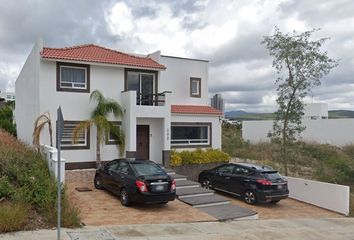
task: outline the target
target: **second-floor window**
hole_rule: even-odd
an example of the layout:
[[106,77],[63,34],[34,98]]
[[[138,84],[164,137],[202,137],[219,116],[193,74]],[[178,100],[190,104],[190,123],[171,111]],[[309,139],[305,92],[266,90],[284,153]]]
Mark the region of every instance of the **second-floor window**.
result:
[[190,80],[190,96],[192,97],[196,97],[200,98],[201,96],[201,78],[197,78],[191,77]]
[[140,105],[153,105],[153,103],[155,99],[157,91],[157,72],[155,71],[140,70],[126,69],[125,78],[125,90],[136,90],[137,94],[137,104]]
[[79,64],[68,63],[64,63],[58,62],[57,65],[57,91],[61,91],[82,92],[89,92],[90,74],[90,70],[89,65]]

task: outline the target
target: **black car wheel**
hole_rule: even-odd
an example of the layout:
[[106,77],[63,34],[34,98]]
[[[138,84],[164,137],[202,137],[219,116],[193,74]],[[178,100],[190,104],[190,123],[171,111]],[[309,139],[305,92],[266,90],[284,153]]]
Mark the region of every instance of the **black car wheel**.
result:
[[125,188],[122,188],[120,192],[120,200],[122,205],[125,206],[129,206],[131,204],[128,193]]
[[96,174],[94,180],[94,184],[95,188],[100,190],[103,189],[101,178],[98,174]]
[[244,201],[249,204],[254,204],[258,201],[257,200],[256,196],[254,192],[250,190],[247,190],[244,195]]
[[207,178],[203,178],[202,182],[201,180],[201,185],[203,188],[210,189],[212,188],[212,184],[211,181]]

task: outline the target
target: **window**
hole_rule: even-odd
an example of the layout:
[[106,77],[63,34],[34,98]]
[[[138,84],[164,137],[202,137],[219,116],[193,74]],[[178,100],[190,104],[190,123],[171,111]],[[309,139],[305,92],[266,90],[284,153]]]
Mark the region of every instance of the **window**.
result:
[[251,171],[247,169],[242,167],[236,166],[234,172],[235,174],[242,175],[248,175],[252,172]]
[[125,73],[125,90],[135,90],[137,93],[137,105],[153,105],[154,97],[155,95],[156,97],[157,89],[157,73],[156,71],[152,71],[132,70],[127,69]]
[[211,146],[211,123],[172,123],[171,130],[171,144],[174,147],[194,147],[207,146],[205,147]]
[[193,97],[199,97],[200,99],[201,95],[201,78],[192,78],[194,77],[190,78],[190,96]]
[[61,91],[82,92],[88,92],[91,90],[89,89],[90,83],[90,67],[89,65],[79,64],[67,63],[57,62],[57,91]]
[[226,165],[222,166],[219,168],[217,170],[218,173],[227,174],[232,174],[234,170],[234,166],[232,165]]
[[137,174],[142,176],[145,175],[160,175],[164,174],[163,170],[158,166],[154,164],[146,163],[135,163],[137,164],[132,164],[133,167],[137,173]]
[[76,141],[73,144],[73,132],[75,128],[80,122],[81,121],[64,121],[64,125],[63,134],[61,141],[61,146],[63,150],[68,149],[66,150],[73,149],[89,149],[90,145],[89,138],[90,138],[89,129],[86,129],[78,134]]
[[114,122],[110,122],[110,123],[115,129],[111,129],[110,132],[108,132],[106,133],[105,142],[106,145],[117,145],[118,143],[115,131],[120,131],[121,123],[122,122],[115,121]]

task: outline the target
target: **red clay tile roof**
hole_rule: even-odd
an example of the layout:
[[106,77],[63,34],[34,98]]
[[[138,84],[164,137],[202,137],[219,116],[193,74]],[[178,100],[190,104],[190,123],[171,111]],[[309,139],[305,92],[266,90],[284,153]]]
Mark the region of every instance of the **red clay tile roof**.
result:
[[110,64],[124,65],[145,68],[161,69],[165,69],[166,67],[156,62],[150,58],[146,57],[141,57],[128,54],[114,50],[91,44],[83,45],[63,48],[50,48],[44,47],[41,53],[42,58],[65,60],[71,60],[89,62],[105,63]]
[[212,107],[204,105],[171,105],[171,111],[172,113],[189,114],[200,114],[219,115],[223,115],[223,113]]

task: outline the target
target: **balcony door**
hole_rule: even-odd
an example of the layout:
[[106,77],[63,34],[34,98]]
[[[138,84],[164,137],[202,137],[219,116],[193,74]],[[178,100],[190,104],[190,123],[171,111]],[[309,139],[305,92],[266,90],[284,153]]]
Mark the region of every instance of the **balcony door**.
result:
[[154,95],[156,92],[156,73],[154,72],[145,72],[127,71],[126,74],[126,90],[135,90],[137,93],[137,105],[153,105]]
[[140,105],[153,105],[154,83],[154,75],[152,74],[141,74],[140,77],[140,94],[141,98],[140,101]]

